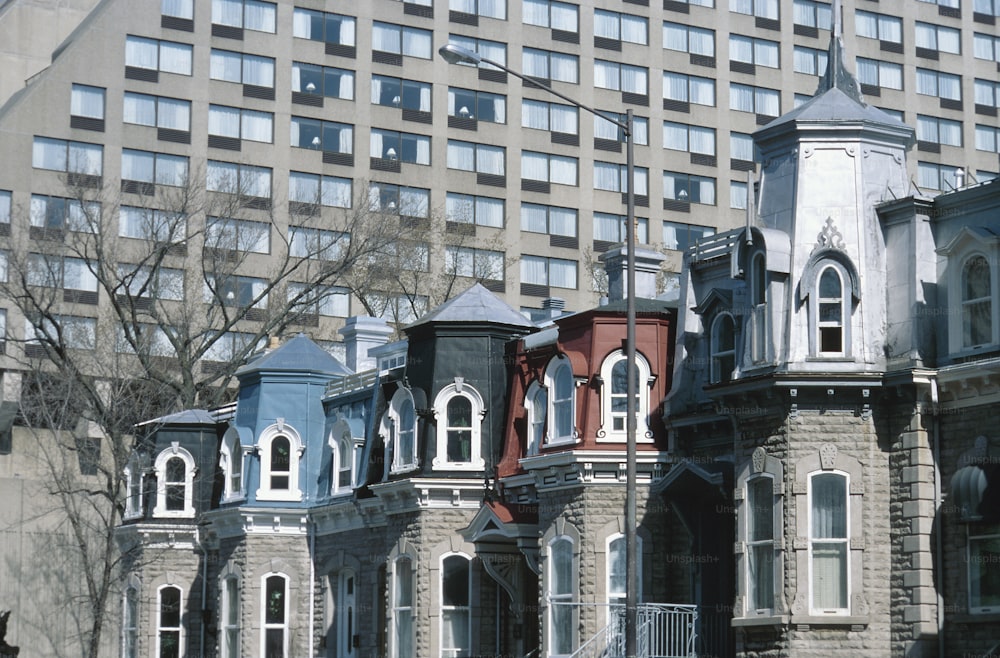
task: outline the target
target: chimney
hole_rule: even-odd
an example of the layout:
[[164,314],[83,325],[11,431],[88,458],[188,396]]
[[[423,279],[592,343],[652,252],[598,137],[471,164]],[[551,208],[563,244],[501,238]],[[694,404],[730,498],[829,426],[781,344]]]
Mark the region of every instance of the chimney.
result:
[[[661,269],[661,263],[667,259],[662,253],[645,247],[635,246],[635,298],[652,299],[657,298],[657,276]],[[619,245],[600,255],[600,259],[604,264],[608,278],[608,297],[611,302],[624,300],[627,293],[627,250],[625,244]]]
[[542,300],[542,309],[545,310],[550,318],[556,318],[563,314],[565,307],[565,300],[557,297],[552,297]]
[[368,356],[369,349],[387,344],[389,336],[394,332],[384,319],[365,316],[354,316],[347,319],[345,326],[339,329],[345,345],[345,365],[356,373],[376,368],[377,364],[376,359]]

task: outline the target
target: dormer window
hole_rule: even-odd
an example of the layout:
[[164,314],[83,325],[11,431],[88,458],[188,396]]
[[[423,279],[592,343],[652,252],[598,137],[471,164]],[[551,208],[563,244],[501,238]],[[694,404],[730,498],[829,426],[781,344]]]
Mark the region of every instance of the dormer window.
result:
[[988,347],[995,349],[1000,341],[1000,304],[997,297],[1000,286],[1000,269],[994,265],[1000,260],[1000,237],[985,227],[967,226],[958,231],[949,243],[937,251],[947,259],[947,307],[948,350],[953,354],[981,352]]
[[193,496],[193,479],[196,471],[194,458],[189,452],[174,442],[171,447],[163,451],[157,456],[154,467],[157,479],[157,500],[153,513],[155,517],[194,517]]
[[299,473],[300,459],[304,448],[301,438],[296,430],[279,419],[278,423],[270,426],[263,431],[258,441],[258,450],[261,460],[260,484],[255,496],[260,500],[301,501],[302,497],[299,485]]
[[352,493],[355,482],[356,454],[360,447],[361,439],[355,440],[351,426],[347,419],[341,418],[336,421],[331,431],[329,442],[331,454],[331,469],[330,473],[331,483],[330,493],[335,496]]
[[711,370],[710,377],[711,383],[725,383],[731,381],[735,367],[735,339],[736,335],[734,318],[731,314],[724,312],[718,314],[712,322],[710,334],[710,352]]
[[434,411],[437,424],[437,450],[433,463],[434,469],[481,469],[485,465],[481,455],[481,429],[484,412],[484,404],[482,398],[476,389],[457,378],[455,382],[443,388],[435,400]]
[[840,274],[834,265],[829,265],[823,269],[819,277],[817,302],[818,306],[817,329],[817,342],[820,354],[838,356],[845,354],[844,317],[844,287]]
[[841,250],[830,248],[822,251],[807,264],[800,285],[800,300],[805,301],[808,297],[809,353],[813,358],[850,358],[852,354],[852,333],[851,320],[854,306],[860,299],[860,279],[852,262]]
[[220,461],[224,476],[224,484],[223,501],[246,497],[243,488],[244,453],[237,429],[231,427],[224,436],[220,452]]
[[135,518],[142,515],[144,502],[143,490],[144,480],[144,473],[139,459],[137,455],[133,454],[130,459],[124,470],[124,475],[127,489],[126,496],[126,507],[124,516],[126,519]]
[[524,405],[528,413],[528,420],[527,455],[537,455],[545,437],[547,406],[547,390],[536,380],[529,387],[526,394]]
[[973,348],[994,342],[993,333],[992,275],[989,261],[981,255],[975,255],[964,262],[962,269],[961,287],[962,348]]
[[767,277],[765,255],[759,251],[751,260],[750,282],[751,323],[751,359],[754,364],[767,360],[767,330],[766,293]]
[[569,359],[563,355],[553,358],[549,363],[545,374],[546,387],[549,391],[548,412],[549,421],[546,440],[547,444],[573,443],[577,438],[575,426],[575,383]]
[[[623,350],[616,350],[607,356],[602,363],[600,374],[601,388],[601,414],[602,422],[597,434],[598,440],[613,441],[625,441],[627,434],[626,429],[628,397],[627,392],[628,379],[627,378],[628,362]],[[636,436],[640,438],[651,438],[651,433],[648,427],[650,370],[648,363],[642,355],[636,354],[634,379],[636,383]]]
[[417,427],[415,407],[413,397],[409,390],[400,387],[395,393],[386,412],[383,417],[380,432],[391,454],[390,473],[398,473],[413,470],[418,466],[416,445]]

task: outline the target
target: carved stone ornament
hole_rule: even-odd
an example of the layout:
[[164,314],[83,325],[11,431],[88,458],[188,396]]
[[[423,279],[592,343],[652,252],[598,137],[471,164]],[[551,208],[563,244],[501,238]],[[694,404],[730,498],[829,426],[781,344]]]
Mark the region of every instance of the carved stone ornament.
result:
[[828,216],[822,229],[818,235],[817,240],[817,244],[815,250],[824,249],[833,249],[841,251],[845,251],[845,246],[843,240],[843,236],[835,226],[833,218]]
[[766,453],[763,447],[757,447],[752,454],[753,473],[760,473],[764,470],[766,459]]
[[821,467],[824,470],[832,470],[835,466],[837,455],[837,448],[834,444],[826,443],[819,448]]
[[796,593],[792,606],[792,611],[793,615],[802,615],[806,614],[808,610],[807,597],[805,592],[800,591]]
[[856,593],[853,597],[852,613],[858,616],[867,616],[869,613],[869,607],[864,595],[860,593]]

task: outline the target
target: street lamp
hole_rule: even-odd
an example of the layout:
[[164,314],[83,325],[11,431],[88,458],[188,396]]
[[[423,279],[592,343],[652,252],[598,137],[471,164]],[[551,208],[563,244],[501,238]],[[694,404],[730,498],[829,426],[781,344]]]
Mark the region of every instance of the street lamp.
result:
[[635,295],[635,222],[633,112],[627,108],[625,119],[593,109],[530,77],[460,46],[448,43],[439,49],[440,56],[451,64],[468,64],[476,66],[485,63],[504,71],[535,87],[551,94],[586,112],[610,122],[621,130],[626,143],[626,183],[627,187],[626,242],[626,308],[627,412],[626,517],[625,521],[626,531],[626,657],[634,657],[637,652],[637,614],[638,583],[636,489],[637,371],[635,362],[636,352],[635,342],[636,322]]

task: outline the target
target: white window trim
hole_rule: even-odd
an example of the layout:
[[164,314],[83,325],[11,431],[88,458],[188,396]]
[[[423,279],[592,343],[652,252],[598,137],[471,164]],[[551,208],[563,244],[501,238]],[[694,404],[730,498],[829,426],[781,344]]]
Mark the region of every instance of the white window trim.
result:
[[[364,438],[354,436],[350,425],[345,418],[339,418],[332,426],[328,442],[331,451],[330,490],[331,496],[340,496],[352,493],[356,485],[358,457]],[[345,441],[349,443],[351,459],[350,470],[351,475],[349,484],[345,486],[339,485],[339,476],[343,466],[341,459],[340,444]]]
[[[807,525],[808,549],[808,574],[810,595],[809,600],[809,611],[811,615],[820,616],[846,615],[850,613],[850,603],[852,595],[851,553],[850,549],[852,533],[850,521],[851,517],[850,474],[836,470],[810,472],[807,477],[808,487]],[[815,595],[815,583],[813,569],[813,557],[814,545],[817,540],[812,536],[813,518],[813,479],[817,476],[830,474],[845,478],[846,536],[843,540],[846,546],[846,607],[829,610],[825,609],[818,609],[814,607]]]
[[[290,578],[287,574],[280,572],[270,572],[261,576],[260,583],[260,594],[261,598],[260,609],[260,649],[262,658],[272,658],[272,656],[265,656],[266,639],[267,631],[280,628],[283,632],[283,639],[282,658],[287,658],[289,654],[290,632],[289,622],[291,603],[291,595]],[[284,619],[280,625],[266,623],[267,605],[267,580],[276,576],[284,580]]]
[[[606,622],[610,624],[614,618],[612,614],[611,585],[612,557],[611,546],[614,541],[619,540],[627,541],[626,535],[620,532],[615,532],[607,536],[604,543],[604,552],[605,572],[604,576],[605,598],[608,605],[608,610]],[[642,603],[643,559],[643,538],[637,534],[636,538],[637,572],[639,576],[636,580],[637,584],[637,602]],[[620,605],[624,607],[625,601],[623,594]]]
[[[257,446],[260,459],[260,477],[259,486],[255,495],[258,500],[267,501],[289,501],[296,502],[302,500],[302,492],[299,487],[299,474],[301,457],[305,449],[304,445],[298,432],[292,427],[286,424],[283,418],[279,418],[277,423],[270,425],[262,431],[258,439]],[[289,485],[287,490],[270,488],[271,468],[271,445],[274,439],[280,437],[288,438],[290,444],[289,467]]]
[[[122,594],[122,626],[120,638],[121,647],[121,654],[123,658],[136,658],[140,655],[139,647],[141,608],[141,580],[133,573],[128,575],[125,588]],[[130,591],[135,593],[135,616],[131,621],[131,625],[126,625],[129,615],[128,611],[129,603],[128,599]],[[131,639],[131,651],[128,650],[129,639]]]
[[[614,430],[612,407],[612,370],[617,363],[626,360],[626,354],[619,348],[607,355],[602,363],[600,372],[601,384],[600,390],[601,410],[601,425],[596,434],[597,442],[625,442],[627,439],[627,413],[625,418],[626,424],[621,430]],[[638,374],[636,433],[637,441],[641,443],[652,443],[653,435],[648,424],[650,404],[650,390],[655,380],[648,362],[643,355],[637,352],[635,356],[635,364]]]
[[[552,358],[546,367],[544,375],[544,387],[547,391],[546,429],[543,441],[544,446],[552,446],[576,444],[580,439],[576,424],[577,409],[576,388],[579,383],[573,372],[572,363],[566,355],[561,354]],[[572,426],[570,435],[554,436],[556,424],[555,401],[555,380],[554,376],[560,367],[565,367],[569,369],[572,383],[570,403],[571,407],[570,417]]]
[[179,625],[176,629],[178,633],[179,640],[178,645],[178,655],[184,656],[186,651],[185,643],[184,612],[185,608],[184,599],[184,590],[180,585],[168,583],[159,586],[157,590],[155,619],[156,639],[156,656],[162,655],[160,646],[161,630],[175,630],[175,626],[165,628],[161,627],[162,611],[162,591],[168,588],[176,589],[180,592],[179,603]]
[[[814,255],[805,267],[800,284],[799,303],[808,302],[809,354],[813,359],[854,360],[854,347],[853,332],[854,312],[860,302],[860,278],[854,265],[846,254],[839,248],[826,248]],[[842,348],[841,352],[821,352],[820,341],[819,307],[820,303],[819,290],[820,282],[823,272],[829,267],[835,268],[842,286],[841,295],[841,314]],[[833,225],[832,220],[828,219],[823,234],[831,239],[839,239],[839,233]]]
[[[460,377],[456,377],[455,382],[442,388],[435,399],[433,410],[437,424],[437,438],[436,455],[431,463],[435,470],[482,470],[486,465],[481,453],[482,441],[482,422],[486,413],[484,401],[478,391]],[[447,408],[450,401],[456,397],[464,397],[470,401],[472,409],[470,459],[466,462],[452,462],[447,459],[448,438],[447,434],[448,426]]]
[[[123,471],[126,484],[126,502],[125,511],[122,517],[126,520],[143,517],[145,501],[144,489],[145,483],[145,473],[141,466],[140,461],[137,455],[133,453]],[[138,500],[133,503],[132,486],[134,482],[133,478],[138,479]]]
[[[420,461],[417,449],[419,443],[417,439],[419,424],[417,416],[415,399],[409,389],[400,387],[393,396],[387,409],[383,415],[379,432],[384,441],[391,440],[391,449],[392,457],[388,473],[394,474],[412,471],[418,468]],[[400,421],[399,408],[407,398],[414,409],[413,443],[412,447],[413,461],[409,463],[400,462],[400,451],[398,446]]]
[[[539,454],[541,448],[546,442],[547,423],[548,419],[547,400],[548,390],[537,379],[529,385],[525,394],[524,403],[524,407],[527,413],[527,425],[528,431],[526,439],[526,455],[530,456]],[[536,441],[533,430],[533,419],[536,401],[539,395],[544,395],[546,399],[545,405],[542,409],[542,425],[541,432]]]
[[[544,632],[543,642],[550,658],[557,658],[572,654],[558,654],[552,650],[554,639],[554,623],[552,615],[554,603],[551,598],[553,569],[551,564],[552,556],[552,546],[561,541],[567,541],[570,546],[572,563],[571,574],[579,573],[579,543],[575,537],[568,534],[562,534],[567,530],[576,531],[565,523],[558,523],[562,528],[555,528],[556,534],[546,539],[543,545],[544,583],[544,603],[546,607],[543,626]],[[578,626],[579,606],[573,604],[577,602],[579,595],[579,578],[574,578],[570,588],[572,592],[562,595],[571,607],[571,615],[573,623],[569,624],[571,635],[570,641],[571,649],[575,651],[578,647],[579,640],[577,628]]]
[[[245,456],[249,450],[249,446],[243,446],[236,427],[230,427],[225,433],[220,451],[220,462],[223,472],[224,485],[222,503],[238,500],[246,499],[246,480],[247,472]],[[232,466],[238,459],[241,466],[240,488],[234,491],[232,485]],[[234,447],[237,442],[241,443],[238,456],[233,454]]]
[[[979,352],[1000,342],[1000,307],[998,303],[998,285],[1000,285],[1000,269],[997,265],[998,252],[995,247],[989,251],[981,249],[971,249],[948,259],[957,266],[948,283],[950,293],[949,298],[953,300],[949,305],[957,311],[949,314],[949,344],[951,353]],[[979,345],[963,346],[963,318],[962,277],[967,264],[976,257],[984,257],[990,266],[991,332],[991,342]]]
[[[738,366],[736,359],[738,338],[735,317],[727,311],[722,311],[715,315],[710,326],[709,341],[710,383],[719,384],[733,381],[737,377]],[[719,325],[727,317],[732,325],[733,343],[731,349],[719,349]],[[733,361],[733,370],[724,378],[721,369],[721,359],[727,356],[731,356]]]
[[388,576],[390,587],[387,615],[389,654],[391,658],[400,658],[398,645],[396,624],[403,608],[396,607],[397,588],[398,584],[397,565],[402,560],[409,560],[411,582],[410,587],[411,597],[410,604],[406,612],[410,617],[410,646],[414,646],[415,615],[416,607],[416,571],[415,564],[417,559],[407,551],[391,556],[391,565]]
[[[242,630],[242,615],[243,575],[239,565],[232,561],[229,561],[219,577],[220,604],[218,621],[219,637],[219,655],[223,658],[231,653],[240,654]],[[229,599],[227,593],[227,583],[230,579],[236,581],[237,585],[235,602]],[[228,624],[230,606],[234,605],[237,609],[237,623],[234,627]],[[231,628],[238,630],[235,647],[228,647],[228,632]],[[227,652],[228,649],[235,649],[235,652]]]
[[[156,459],[154,466],[157,480],[157,487],[156,502],[153,512],[153,517],[168,518],[189,518],[194,516],[195,512],[193,505],[193,482],[197,469],[193,456],[185,449],[179,446],[178,442],[172,442],[171,446],[160,452]],[[167,510],[167,503],[165,470],[168,460],[173,458],[180,458],[185,464],[185,481],[184,510]]]
[[[467,572],[468,587],[467,598],[468,604],[464,609],[467,613],[467,621],[466,636],[470,644],[473,645],[473,612],[475,608],[473,601],[473,579],[472,556],[464,552],[459,551],[446,553],[440,556],[438,562],[439,585],[438,608],[440,622],[439,635],[440,641],[439,654],[444,658],[450,658],[450,654],[446,656],[443,644],[445,632],[444,575],[444,561],[448,558],[459,556],[464,559]],[[464,654],[457,654],[460,656],[475,653],[470,645]],[[462,608],[453,606],[448,610],[461,610]]]
[[[734,494],[736,507],[738,536],[736,544],[737,596],[734,614],[734,625],[757,625],[786,623],[788,611],[785,607],[783,590],[784,576],[784,532],[783,517],[784,503],[784,470],[782,462],[778,458],[768,455],[762,446],[754,450],[751,458],[744,462],[737,472]],[[772,481],[773,505],[773,597],[774,607],[770,609],[750,609],[750,580],[749,515],[753,512],[748,507],[748,483],[759,478],[766,478]]]

